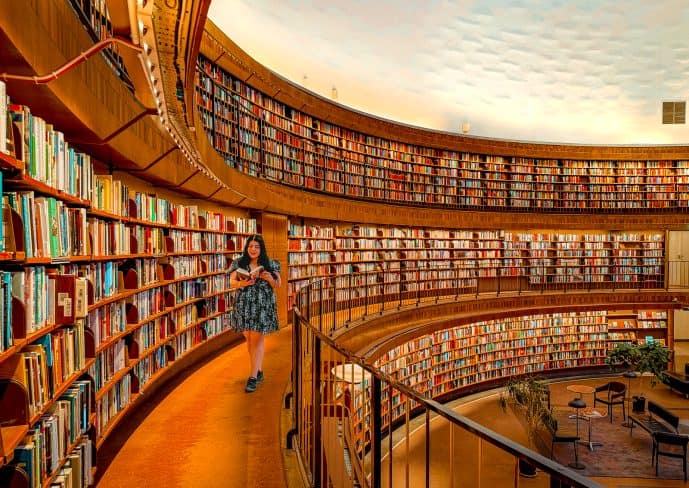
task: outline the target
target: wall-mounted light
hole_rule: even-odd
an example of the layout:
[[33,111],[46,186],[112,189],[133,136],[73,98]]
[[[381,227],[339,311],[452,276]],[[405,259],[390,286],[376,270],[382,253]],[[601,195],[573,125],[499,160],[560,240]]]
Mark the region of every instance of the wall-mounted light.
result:
[[463,134],[467,134],[470,132],[471,126],[469,122],[467,121],[466,121],[461,124],[461,131]]

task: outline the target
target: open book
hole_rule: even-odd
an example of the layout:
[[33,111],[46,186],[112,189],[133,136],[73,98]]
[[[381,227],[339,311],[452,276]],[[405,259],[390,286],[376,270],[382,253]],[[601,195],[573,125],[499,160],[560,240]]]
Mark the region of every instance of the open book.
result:
[[256,278],[263,272],[264,268],[263,266],[259,266],[250,272],[242,268],[236,268],[236,279],[239,281],[251,280]]

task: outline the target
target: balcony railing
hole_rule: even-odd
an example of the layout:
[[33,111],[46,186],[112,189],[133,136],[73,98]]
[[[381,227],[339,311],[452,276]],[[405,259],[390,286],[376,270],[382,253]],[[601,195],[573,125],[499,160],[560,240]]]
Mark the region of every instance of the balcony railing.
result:
[[595,272],[599,267],[578,266],[578,274],[550,274],[547,269],[530,268],[530,276],[511,276],[509,268],[474,269],[456,268],[435,268],[391,269],[352,273],[318,280],[299,290],[293,300],[302,317],[318,330],[332,334],[356,321],[379,315],[386,311],[401,310],[427,304],[474,300],[479,297],[517,296],[527,294],[599,292],[613,292],[621,290],[681,290],[689,288],[689,261],[668,261],[663,273],[655,274],[609,273],[601,274]]
[[[689,286],[689,261],[675,261],[667,263],[665,275],[652,276],[632,282],[603,281],[594,279],[568,282],[548,279],[538,283],[510,279],[499,272],[489,277],[454,277],[456,286],[410,288],[404,280],[378,279],[387,272],[371,272],[314,281],[297,292],[293,309],[293,428],[289,441],[296,449],[312,486],[339,486],[354,487],[409,486],[412,480],[425,480],[425,486],[440,486],[434,480],[436,470],[443,470],[449,486],[497,486],[492,473],[506,467],[513,470],[512,486],[519,486],[518,468],[520,460],[537,467],[550,482],[550,486],[595,487],[600,485],[561,465],[476,423],[434,400],[425,397],[339,345],[331,335],[356,320],[362,321],[389,311],[430,304],[506,295],[602,292],[620,290],[686,290]],[[393,411],[393,397],[407,403],[406,415],[391,426],[383,422],[383,411]],[[424,459],[410,456],[410,431],[419,428],[426,446]],[[448,434],[436,434],[440,429],[431,429],[431,420],[449,424]],[[501,454],[484,459],[483,454],[486,445],[494,445]],[[438,269],[431,272],[448,273],[448,270]],[[352,418],[356,409],[358,418],[355,423]]]

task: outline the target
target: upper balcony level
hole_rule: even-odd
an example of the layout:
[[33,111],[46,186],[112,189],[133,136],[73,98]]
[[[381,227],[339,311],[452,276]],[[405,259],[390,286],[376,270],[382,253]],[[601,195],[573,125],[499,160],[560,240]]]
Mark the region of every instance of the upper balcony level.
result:
[[371,202],[428,208],[570,214],[669,214],[686,213],[689,206],[689,149],[685,146],[591,146],[530,143],[480,138],[416,128],[384,120],[348,109],[294,85],[258,64],[211,25],[206,28],[197,65],[195,100],[198,116],[211,144],[229,166],[249,175],[277,183],[324,194]]

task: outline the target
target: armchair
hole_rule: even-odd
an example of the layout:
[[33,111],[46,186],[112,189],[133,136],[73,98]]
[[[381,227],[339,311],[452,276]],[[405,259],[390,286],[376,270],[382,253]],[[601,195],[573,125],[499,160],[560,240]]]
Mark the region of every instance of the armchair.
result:
[[[687,482],[687,450],[689,442],[689,436],[685,435],[666,432],[653,432],[653,459],[656,469],[656,478],[658,475],[658,460],[659,456],[683,459],[683,467],[684,481]],[[680,452],[678,448],[682,449]]]
[[594,397],[594,409],[597,403],[605,404],[608,408],[609,421],[612,422],[612,407],[615,405],[621,405],[622,407],[623,418],[626,422],[626,409],[625,405],[627,388],[625,384],[617,381],[612,381],[610,382],[595,388]]

